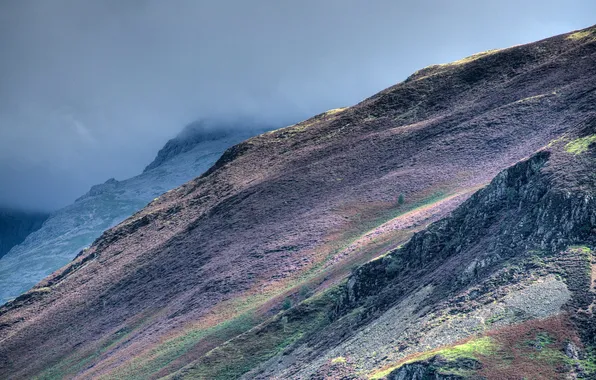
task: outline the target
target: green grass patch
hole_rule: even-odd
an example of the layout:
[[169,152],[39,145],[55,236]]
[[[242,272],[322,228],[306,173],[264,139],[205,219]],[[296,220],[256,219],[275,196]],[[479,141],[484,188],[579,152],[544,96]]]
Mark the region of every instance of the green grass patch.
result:
[[584,254],[588,254],[592,253],[592,251],[590,247],[586,246],[570,246],[569,249],[573,250],[577,250]]
[[596,134],[580,138],[574,140],[570,142],[565,146],[565,150],[569,153],[577,155],[586,152],[588,148],[592,143],[596,143]]
[[50,287],[42,287],[40,288],[34,288],[28,291],[27,293],[30,294],[43,294],[52,292]]
[[341,364],[346,363],[346,358],[344,357],[337,357],[331,360],[332,365],[333,364]]
[[571,360],[571,364],[579,363],[586,373],[588,379],[591,378],[596,378],[596,348],[592,347],[586,350],[586,357],[581,360]]
[[572,40],[582,40],[591,37],[596,37],[596,29],[592,28],[594,29],[590,29],[577,32],[571,34],[567,36],[567,39]]
[[[479,337],[481,338],[472,339],[464,343],[441,349],[434,350],[416,355],[410,359],[401,362],[394,366],[389,367],[374,373],[369,376],[370,379],[381,379],[405,365],[416,362],[426,360],[438,355],[449,361],[460,359],[471,359],[478,360],[483,356],[487,356],[493,354],[498,347],[490,337]],[[455,371],[457,370],[451,369],[449,371]]]
[[440,355],[446,359],[451,360],[462,358],[479,359],[479,356],[487,356],[494,352],[496,346],[490,337],[480,337],[482,338],[473,339],[465,343],[441,350],[435,353],[436,355]]
[[329,110],[325,112],[326,117],[327,116],[330,116],[338,113],[343,111],[347,109],[347,107],[343,107],[345,108],[338,108]]
[[167,366],[177,359],[186,354],[201,341],[205,339],[217,340],[223,342],[248,330],[258,323],[252,310],[242,314],[235,318],[223,322],[210,328],[204,329],[191,329],[184,334],[168,340],[122,366],[112,373],[105,377],[110,379],[114,378],[135,380],[133,379],[147,379]]
[[[133,329],[123,328],[113,334],[100,343],[98,348],[89,350],[79,353],[73,353],[53,366],[47,369],[40,374],[34,377],[34,379],[53,380],[57,380],[71,377],[84,369],[102,354],[106,352],[127,338]],[[137,327],[142,323],[139,323],[133,327]]]
[[468,63],[484,57],[489,56],[498,52],[502,50],[503,49],[493,49],[478,53],[477,53],[459,60],[444,64],[439,65],[442,66],[449,66],[460,65]]
[[277,315],[266,322],[212,350],[196,362],[180,371],[173,377],[211,379],[236,379],[265,361],[281,352],[285,348],[316,331],[319,331],[331,322],[329,316],[339,294],[339,287],[334,287],[301,303],[291,309]]

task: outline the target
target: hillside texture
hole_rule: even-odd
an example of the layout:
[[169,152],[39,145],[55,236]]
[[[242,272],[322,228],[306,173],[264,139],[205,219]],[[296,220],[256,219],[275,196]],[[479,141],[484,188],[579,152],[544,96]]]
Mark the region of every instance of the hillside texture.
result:
[[459,378],[517,379],[521,374],[542,379],[588,376],[594,368],[593,255],[596,219],[594,194],[596,109],[596,33],[589,29],[525,45],[476,55],[457,62],[424,68],[404,81],[352,107],[328,111],[296,125],[256,136],[227,150],[207,173],[164,195],[99,238],[76,259],[0,309],[0,378],[222,378],[388,378],[392,379]]

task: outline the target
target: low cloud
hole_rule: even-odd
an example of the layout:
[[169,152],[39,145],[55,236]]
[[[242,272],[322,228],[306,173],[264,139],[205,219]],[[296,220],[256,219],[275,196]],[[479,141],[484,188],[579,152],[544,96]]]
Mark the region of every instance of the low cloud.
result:
[[311,0],[295,2],[272,0],[201,1],[197,0],[147,1],[28,0],[1,3],[0,13],[0,204],[37,209],[54,209],[68,204],[92,185],[112,177],[122,179],[139,173],[167,140],[196,118],[245,117],[271,124],[282,124],[302,119],[331,108],[351,105],[401,80],[414,71],[429,64],[445,62],[479,51],[522,43],[590,25],[596,6],[593,1],[504,1],[491,4],[475,1]]

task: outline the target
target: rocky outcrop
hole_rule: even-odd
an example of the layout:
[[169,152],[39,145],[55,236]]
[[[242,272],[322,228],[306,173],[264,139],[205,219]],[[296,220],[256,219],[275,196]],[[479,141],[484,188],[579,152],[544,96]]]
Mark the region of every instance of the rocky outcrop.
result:
[[[433,224],[425,231],[415,234],[409,242],[401,248],[358,269],[347,282],[344,308],[352,309],[369,296],[375,295],[394,280],[423,269],[436,268],[451,257],[481,245],[483,251],[472,258],[465,273],[458,278],[458,282],[467,283],[497,263],[517,255],[522,255],[531,250],[560,251],[571,245],[593,243],[595,239],[596,221],[596,200],[593,187],[586,192],[570,192],[555,181],[552,168],[547,168],[551,152],[544,150],[500,173],[486,188],[479,191],[453,212],[451,216]],[[590,166],[584,168],[584,175],[589,177]],[[567,154],[559,151],[559,156]]]
[[75,202],[81,201],[87,198],[91,198],[93,197],[100,196],[103,194],[107,194],[116,192],[119,183],[120,182],[113,178],[110,178],[104,183],[92,186],[88,192],[82,196],[75,200]]
[[388,380],[463,380],[469,377],[464,375],[460,375],[452,372],[476,371],[481,368],[481,364],[476,360],[464,358],[448,361],[438,355],[429,359],[406,364],[391,372],[386,378]]

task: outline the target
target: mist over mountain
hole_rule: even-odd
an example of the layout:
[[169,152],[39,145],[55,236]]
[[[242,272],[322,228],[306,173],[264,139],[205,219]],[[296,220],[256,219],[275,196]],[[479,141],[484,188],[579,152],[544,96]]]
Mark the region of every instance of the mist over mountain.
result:
[[101,235],[103,231],[121,222],[164,193],[198,176],[211,167],[227,148],[250,137],[275,128],[248,121],[229,121],[201,120],[192,123],[182,129],[177,136],[169,140],[143,172],[133,177],[119,181],[113,178],[93,186],[71,204],[48,215],[39,213],[14,213],[3,215],[0,211],[0,248],[5,249],[0,256],[0,303],[4,303],[29,289],[44,277],[66,264]]
[[113,177],[119,180],[138,174],[165,142],[177,134],[180,126],[197,119],[227,117],[252,118],[264,124],[291,123],[334,108],[349,106],[400,80],[421,67],[452,61],[479,51],[523,43],[592,24],[596,6],[593,1],[521,1],[479,2],[470,0],[450,2],[424,1],[420,2],[313,0],[290,3],[271,0],[206,2],[193,0],[161,1],[92,1],[58,0],[54,1],[5,1],[0,4],[0,180],[0,204],[18,208],[54,210],[70,203],[92,186]]

